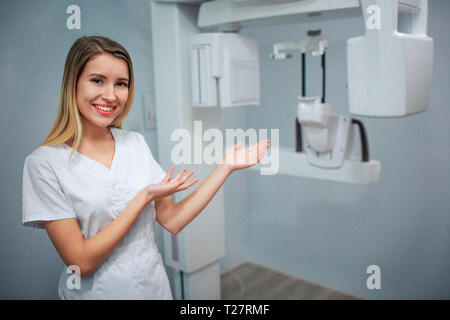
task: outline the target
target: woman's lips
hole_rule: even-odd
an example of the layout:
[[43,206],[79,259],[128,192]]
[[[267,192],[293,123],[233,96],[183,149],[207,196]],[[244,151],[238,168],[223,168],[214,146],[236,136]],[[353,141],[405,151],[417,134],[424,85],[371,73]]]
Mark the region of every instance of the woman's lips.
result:
[[[116,107],[113,105],[95,104],[93,106],[95,110],[99,113],[103,115],[109,115],[113,113]],[[95,107],[97,106],[106,108],[110,108],[112,107],[114,109],[107,111],[109,110],[101,110]]]

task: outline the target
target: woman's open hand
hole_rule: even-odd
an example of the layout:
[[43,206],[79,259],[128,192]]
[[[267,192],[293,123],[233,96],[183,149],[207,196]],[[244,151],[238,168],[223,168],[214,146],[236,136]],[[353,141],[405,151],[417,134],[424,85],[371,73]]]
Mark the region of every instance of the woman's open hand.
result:
[[222,163],[226,166],[232,171],[247,168],[252,166],[259,162],[264,156],[266,151],[270,145],[270,140],[261,140],[261,141],[245,149],[239,149],[242,147],[242,143],[238,143],[225,151],[222,159]]
[[149,200],[149,202],[158,199],[165,197],[188,188],[194,184],[198,181],[198,179],[194,179],[188,182],[186,182],[193,173],[192,169],[188,174],[184,175],[186,169],[184,168],[174,177],[170,181],[170,178],[174,170],[174,166],[172,166],[162,181],[157,184],[153,184],[146,187],[145,191]]

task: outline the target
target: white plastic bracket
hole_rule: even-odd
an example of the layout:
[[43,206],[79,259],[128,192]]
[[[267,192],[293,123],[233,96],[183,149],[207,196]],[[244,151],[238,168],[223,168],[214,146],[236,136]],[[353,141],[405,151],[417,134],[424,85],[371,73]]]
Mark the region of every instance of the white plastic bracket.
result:
[[292,55],[281,51],[292,50],[298,50],[302,53],[312,52],[310,53],[315,56],[323,55],[327,46],[328,46],[328,42],[319,36],[315,37],[309,36],[300,42],[285,42],[277,43],[273,45],[273,53],[270,57],[275,60],[290,58],[292,57]]

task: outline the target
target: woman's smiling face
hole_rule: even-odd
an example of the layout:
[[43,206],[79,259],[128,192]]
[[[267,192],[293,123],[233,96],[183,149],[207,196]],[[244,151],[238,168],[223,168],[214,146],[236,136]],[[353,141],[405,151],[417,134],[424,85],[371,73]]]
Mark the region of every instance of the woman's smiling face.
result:
[[83,71],[78,80],[77,87],[77,105],[83,121],[87,121],[91,124],[98,127],[108,127],[113,121],[122,111],[127,101],[129,91],[128,86],[129,76],[127,62],[110,54],[100,54],[90,59],[86,64]]

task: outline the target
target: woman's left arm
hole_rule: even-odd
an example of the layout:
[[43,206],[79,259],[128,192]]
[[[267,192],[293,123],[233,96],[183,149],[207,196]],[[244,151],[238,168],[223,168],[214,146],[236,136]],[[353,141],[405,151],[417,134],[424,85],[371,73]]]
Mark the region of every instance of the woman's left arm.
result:
[[213,171],[201,185],[184,199],[175,204],[170,196],[155,200],[156,217],[158,222],[166,229],[176,234],[180,231],[188,224],[203,210],[223,184],[229,175],[236,170],[250,167],[257,163],[263,158],[266,151],[270,144],[269,140],[264,140],[244,150],[238,150],[243,145],[239,143],[229,149],[225,152],[221,163],[217,164]]

